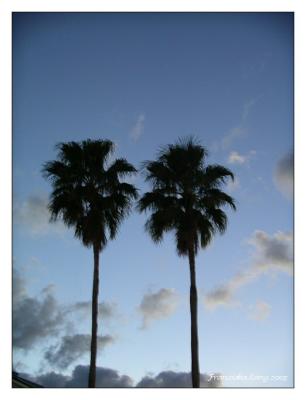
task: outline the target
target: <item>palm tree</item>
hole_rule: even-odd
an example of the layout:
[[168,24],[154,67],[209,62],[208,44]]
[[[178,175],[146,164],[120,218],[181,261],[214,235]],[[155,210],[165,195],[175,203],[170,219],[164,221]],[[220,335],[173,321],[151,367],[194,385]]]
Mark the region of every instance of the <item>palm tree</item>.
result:
[[79,143],[75,142],[61,143],[57,144],[58,154],[58,159],[44,164],[42,171],[45,178],[50,179],[53,189],[48,207],[51,214],[51,222],[61,218],[68,227],[73,227],[75,236],[81,240],[84,246],[93,248],[94,260],[94,267],[92,297],[92,320],[91,351],[88,387],[95,387],[96,372],[98,299],[99,281],[99,254],[105,247],[109,239],[114,239],[118,231],[119,226],[130,210],[132,204],[132,200],[137,198],[137,189],[129,183],[121,182],[120,178],[137,173],[136,169],[123,158],[110,162],[110,157],[114,151],[115,145],[110,140],[87,140]]
[[227,205],[235,209],[234,199],[219,189],[229,177],[233,180],[234,176],[231,171],[220,165],[205,165],[207,150],[192,138],[180,140],[178,143],[161,148],[156,161],[146,161],[143,166],[147,182],[151,183],[152,191],[145,193],[139,201],[137,207],[140,212],[151,211],[151,215],[144,226],[156,244],[161,241],[165,232],[174,231],[176,240],[176,248],[179,256],[188,256],[189,260],[190,276],[191,345],[191,360],[192,382],[193,387],[200,387],[200,376],[198,354],[197,301],[195,258],[199,248],[205,248],[210,242],[217,231],[221,233],[225,231],[227,223],[227,217],[221,207]]

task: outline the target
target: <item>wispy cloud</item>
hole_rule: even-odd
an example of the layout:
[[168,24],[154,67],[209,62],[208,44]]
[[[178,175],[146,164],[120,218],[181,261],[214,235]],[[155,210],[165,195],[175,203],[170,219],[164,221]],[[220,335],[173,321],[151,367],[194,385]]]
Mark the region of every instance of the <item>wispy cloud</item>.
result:
[[243,107],[242,118],[241,117],[242,122],[245,122],[247,119],[251,111],[251,110],[254,106],[258,100],[258,98],[251,98],[244,103]]
[[221,148],[224,150],[228,149],[236,139],[243,137],[246,133],[247,132],[246,128],[242,127],[241,125],[237,125],[229,130],[229,132],[222,138],[221,143]]
[[166,318],[173,314],[176,310],[178,303],[178,295],[174,289],[163,288],[156,292],[152,292],[145,294],[142,300],[138,309],[142,316],[142,329],[146,329],[153,321]]
[[[85,319],[91,317],[91,313],[92,305],[91,301],[80,301],[82,302],[77,302],[65,307],[63,307],[63,311],[65,315],[72,316],[78,319]],[[118,307],[117,303],[111,302],[100,302],[98,305],[98,317],[105,323],[111,320],[118,319],[119,315],[121,317],[118,311]]]
[[15,224],[21,227],[30,233],[34,235],[38,235],[50,233],[58,233],[62,234],[67,229],[62,222],[59,221],[54,223],[49,222],[50,218],[50,214],[48,210],[48,200],[47,196],[43,195],[32,195],[27,199],[22,202],[16,201],[14,205],[13,214],[13,219]]
[[247,132],[246,124],[250,114],[255,105],[259,101],[259,97],[251,98],[244,102],[242,109],[241,116],[236,125],[231,128],[222,138],[220,144],[214,143],[213,147],[217,150],[221,147],[222,150],[227,150],[236,140],[241,138],[245,136]]
[[293,200],[293,186],[294,164],[294,158],[293,151],[291,151],[286,154],[278,161],[274,174],[274,181],[278,189],[283,195],[289,199]]
[[271,312],[271,305],[270,305],[264,301],[258,300],[255,305],[250,307],[250,309],[249,318],[250,318],[257,321],[262,321],[266,320],[269,316]]
[[142,113],[138,115],[134,124],[130,131],[130,136],[134,141],[138,141],[144,131],[145,115]]
[[254,281],[263,274],[273,270],[277,272],[281,271],[286,273],[291,276],[293,272],[293,234],[279,231],[273,235],[269,235],[265,232],[259,230],[254,232],[253,237],[247,242],[255,248],[250,267],[243,271],[240,271],[227,281],[210,292],[204,298],[204,303],[207,309],[213,310],[220,306],[232,307],[239,304],[235,297],[235,295],[238,289]]

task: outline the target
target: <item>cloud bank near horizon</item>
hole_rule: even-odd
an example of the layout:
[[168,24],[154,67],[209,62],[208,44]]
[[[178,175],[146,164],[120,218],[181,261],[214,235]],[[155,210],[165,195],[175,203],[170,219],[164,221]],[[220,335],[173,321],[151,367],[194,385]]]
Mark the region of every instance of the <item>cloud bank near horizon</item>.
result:
[[[127,375],[121,375],[117,370],[97,366],[96,373],[96,387],[105,388],[131,388],[135,387],[142,388],[185,388],[192,387],[191,374],[188,372],[178,372],[169,370],[161,372],[155,375],[147,375],[142,378],[135,384],[133,379]],[[71,376],[57,373],[53,371],[36,376],[20,373],[20,376],[33,381],[47,388],[86,388],[88,384],[88,377],[89,365],[77,365],[74,369]],[[221,374],[205,374],[200,374],[200,387],[222,387],[222,381],[218,379],[212,379],[212,377],[216,377]]]

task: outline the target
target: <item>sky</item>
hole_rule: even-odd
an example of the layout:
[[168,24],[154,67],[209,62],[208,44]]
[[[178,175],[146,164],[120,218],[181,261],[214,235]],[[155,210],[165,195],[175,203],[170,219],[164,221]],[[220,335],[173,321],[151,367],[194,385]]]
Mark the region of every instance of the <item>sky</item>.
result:
[[[138,169],[144,160],[154,160],[160,146],[176,142],[178,138],[193,135],[208,149],[207,164],[220,163],[235,172],[235,182],[224,187],[237,201],[237,212],[227,210],[229,224],[225,234],[216,236],[210,246],[199,253],[196,260],[198,293],[199,354],[202,386],[293,386],[293,36],[293,15],[289,13],[22,13],[15,13],[13,19],[13,353],[14,369],[45,386],[85,386],[89,363],[90,307],[93,266],[93,251],[84,247],[62,223],[50,224],[46,205],[52,187],[41,175],[42,163],[56,158],[55,145],[59,142],[88,139],[111,139],[116,145],[116,157],[125,157]],[[189,384],[190,360],[189,272],[187,259],[177,257],[173,236],[169,233],[161,244],[155,245],[144,230],[146,216],[134,212],[123,223],[116,239],[100,255],[100,289],[99,346],[97,379],[99,386],[184,386]],[[142,193],[150,189],[139,174],[132,181]]]

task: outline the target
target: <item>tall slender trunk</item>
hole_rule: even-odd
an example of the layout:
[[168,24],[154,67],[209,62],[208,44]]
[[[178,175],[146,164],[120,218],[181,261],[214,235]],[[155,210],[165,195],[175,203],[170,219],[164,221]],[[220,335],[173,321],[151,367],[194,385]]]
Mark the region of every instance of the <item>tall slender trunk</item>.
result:
[[94,270],[93,279],[92,302],[92,322],[91,345],[91,349],[90,364],[88,382],[88,387],[93,388],[95,387],[96,379],[96,364],[97,344],[98,316],[98,303],[99,281],[99,249],[97,245],[93,245],[94,259]]
[[191,362],[192,384],[193,388],[200,388],[200,373],[199,369],[198,348],[198,339],[197,316],[197,293],[196,282],[195,259],[194,244],[192,244],[189,249],[188,256],[189,254],[190,278],[190,300],[191,322]]

